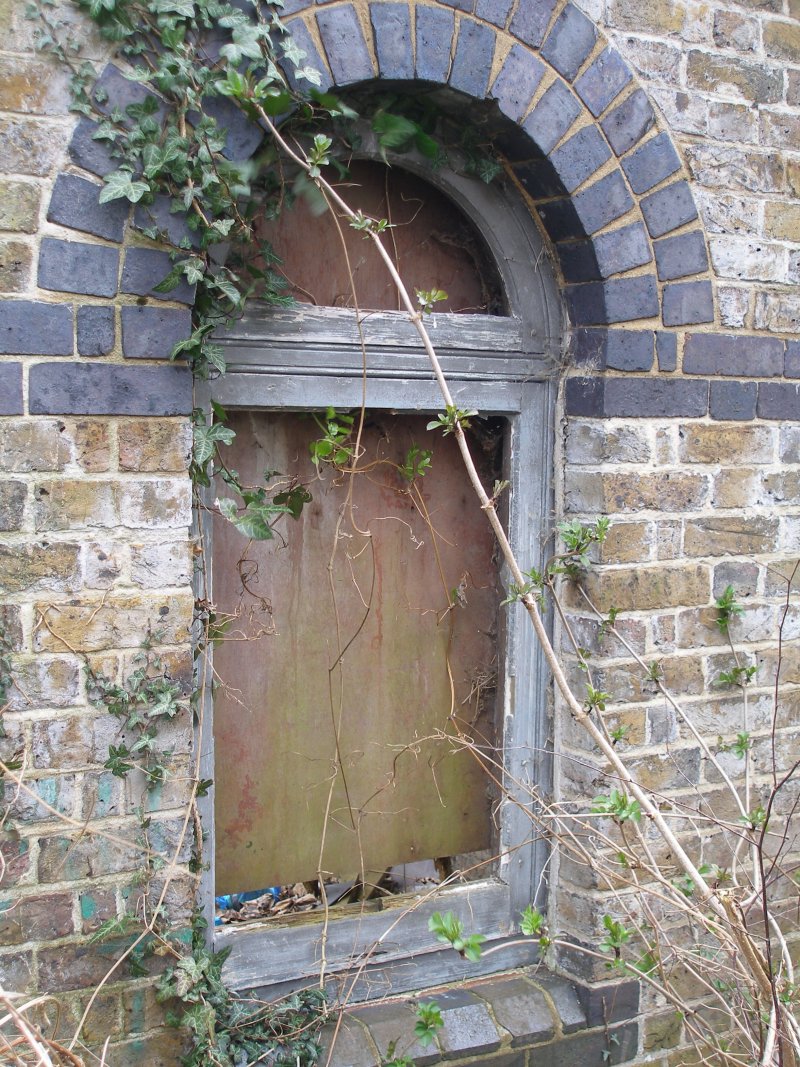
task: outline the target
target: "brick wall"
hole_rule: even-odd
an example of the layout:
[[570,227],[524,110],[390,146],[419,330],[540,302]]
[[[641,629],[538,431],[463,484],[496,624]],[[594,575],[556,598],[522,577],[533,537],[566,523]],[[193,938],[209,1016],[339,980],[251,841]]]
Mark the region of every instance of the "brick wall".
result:
[[[798,273],[800,154],[800,26],[795,0],[733,3],[586,0],[577,7],[548,0],[461,0],[451,3],[329,3],[313,8],[288,0],[294,34],[333,86],[376,77],[443,83],[494,105],[497,137],[551,245],[572,327],[561,405],[556,510],[567,517],[610,514],[615,524],[591,587],[599,606],[618,605],[636,650],[662,662],[669,682],[712,736],[738,727],[733,702],[714,685],[726,651],[713,623],[713,599],[732,581],[747,604],[736,629],[761,667],[753,696],[754,718],[766,737],[783,579],[800,548],[800,363]],[[0,583],[4,629],[16,657],[2,754],[25,753],[24,785],[3,850],[0,974],[6,987],[59,993],[65,1034],[120,946],[90,946],[84,936],[100,922],[138,907],[142,853],[133,842],[138,792],[102,768],[118,725],[89,701],[84,663],[121,680],[149,630],[176,680],[188,688],[191,671],[190,489],[186,473],[192,388],[185,370],[164,361],[187,327],[191,291],[154,294],[165,261],[138,238],[118,205],[97,206],[98,179],[111,165],[86,122],[68,114],[66,77],[34,53],[24,0],[0,0],[0,462]],[[610,715],[630,725],[629,742],[645,783],[714,798],[718,786],[694,743],[616,645],[601,641],[575,604],[571,615],[615,700]],[[89,1044],[115,1039],[113,1063],[176,1062],[178,1036],[163,1033],[150,982],[119,971],[103,990],[84,1033]],[[566,861],[552,893],[554,922],[580,941],[593,939],[604,900]],[[593,797],[601,782],[572,726],[556,707],[557,787],[560,796]],[[680,1028],[665,1014],[626,1031],[625,1056],[679,1064]],[[174,784],[154,804],[154,838],[169,842],[185,796]],[[166,907],[176,927],[186,925],[192,882],[183,865]],[[780,726],[781,752],[797,751],[794,684],[789,681]],[[525,1062],[502,1027],[480,1062]],[[103,50],[67,4],[55,13],[72,23],[99,61]],[[174,727],[176,761],[190,755],[189,711]],[[136,90],[111,70],[103,78],[113,100]],[[237,131],[236,150],[247,156],[259,141],[247,128]],[[789,613],[786,656],[795,663],[795,614]],[[761,748],[756,753],[757,785],[768,764]],[[89,838],[80,830],[88,821],[107,836]]]

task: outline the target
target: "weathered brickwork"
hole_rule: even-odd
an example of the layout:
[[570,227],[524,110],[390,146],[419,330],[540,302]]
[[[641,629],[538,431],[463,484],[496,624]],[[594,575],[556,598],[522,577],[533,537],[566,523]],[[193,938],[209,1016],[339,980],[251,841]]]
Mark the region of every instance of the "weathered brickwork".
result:
[[[715,684],[730,657],[714,622],[713,600],[732,582],[746,605],[734,631],[760,670],[751,694],[756,789],[766,781],[778,625],[783,619],[785,697],[778,725],[780,746],[797,750],[797,610],[782,607],[800,542],[800,29],[796,0],[652,0],[409,0],[285,1],[288,24],[327,88],[380,79],[447,87],[469,97],[545,236],[562,286],[569,352],[560,393],[556,512],[567,519],[608,514],[615,522],[587,588],[600,610],[619,607],[622,631],[638,655],[661,662],[665,680],[711,739],[737,731],[737,703]],[[87,120],[69,114],[65,77],[36,54],[25,0],[0,0],[0,619],[15,660],[0,757],[24,756],[24,787],[15,801],[15,833],[1,840],[0,985],[59,993],[61,1034],[68,1036],[121,944],[90,944],[85,936],[104,921],[140,908],[142,854],[133,813],[143,790],[103,769],[119,725],[91,702],[86,667],[121,681],[148,635],[184,691],[190,686],[193,558],[188,466],[192,388],[188,371],[167,358],[190,328],[191,286],[155,293],[168,259],[141,236],[142,211],[96,202],[101,177],[115,166]],[[683,1034],[673,1012],[653,1011],[643,1020],[634,982],[617,985],[609,1001],[589,985],[547,984],[537,972],[439,995],[447,1020],[439,1055],[455,1062],[496,1063],[500,1067],[604,1061],[680,1065]],[[567,594],[570,624],[596,662],[596,684],[613,694],[608,721],[628,726],[627,751],[643,785],[657,792],[690,791],[725,815],[720,783],[700,750],[624,649],[600,633],[581,601]],[[178,1063],[181,1037],[164,1029],[150,980],[121,969],[98,996],[83,1033],[90,1046],[112,1037],[112,1065]],[[605,902],[590,870],[565,858],[550,869],[552,926],[577,941],[595,944]],[[359,1011],[339,1035],[335,1063],[378,1063],[409,1012],[397,1003]],[[587,802],[602,782],[578,729],[555,707],[556,795]],[[153,847],[176,841],[186,786],[180,773],[150,803]],[[185,848],[164,908],[176,931],[187,926],[195,892]],[[231,115],[226,152],[233,159],[251,158],[263,135]],[[102,76],[107,108],[140,99],[144,90],[109,66]],[[188,769],[194,740],[188,711],[170,725],[175,765]],[[56,9],[103,67],[103,49],[66,1]],[[164,203],[149,209],[176,239],[186,230]],[[588,979],[605,973],[564,956],[569,974]],[[563,634],[556,634],[571,673],[581,683]],[[437,1061],[417,1047],[417,1063]]]

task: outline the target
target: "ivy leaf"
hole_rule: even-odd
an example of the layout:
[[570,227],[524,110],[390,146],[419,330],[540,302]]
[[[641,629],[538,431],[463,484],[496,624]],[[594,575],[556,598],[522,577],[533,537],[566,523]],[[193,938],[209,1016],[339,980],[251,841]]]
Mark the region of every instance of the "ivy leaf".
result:
[[203,466],[212,456],[218,443],[230,445],[235,436],[235,432],[230,428],[220,423],[215,423],[209,426],[196,425],[194,429],[194,457],[196,464]]
[[139,202],[143,196],[150,192],[150,185],[146,182],[132,179],[131,171],[119,170],[106,177],[104,188],[100,192],[98,200],[101,204],[117,199],[125,198],[134,203]]
[[378,136],[379,143],[382,148],[400,148],[416,137],[419,128],[417,124],[403,116],[395,115],[385,111],[379,111],[372,120],[372,129]]

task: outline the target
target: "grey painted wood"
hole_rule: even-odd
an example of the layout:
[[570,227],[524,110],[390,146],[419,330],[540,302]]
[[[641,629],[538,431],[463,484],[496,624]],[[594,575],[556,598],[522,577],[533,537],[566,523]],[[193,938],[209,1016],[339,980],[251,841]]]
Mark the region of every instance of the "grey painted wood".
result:
[[[422,161],[404,156],[401,163],[450,195],[483,232],[506,287],[511,316],[430,315],[433,342],[441,354],[456,405],[510,418],[508,476],[512,484],[509,529],[524,567],[541,564],[552,513],[552,480],[554,381],[561,353],[562,309],[538,231],[517,192],[501,182],[488,186],[445,169],[434,172]],[[307,307],[275,311],[256,305],[221,338],[230,371],[199,394],[200,405],[212,397],[227,407],[260,410],[319,410],[330,406],[350,410],[360,407],[364,390],[367,408],[438,413],[444,405],[412,326],[399,313],[383,312],[365,316],[362,329],[367,345],[367,376],[363,379],[363,354],[354,311]],[[551,783],[548,706],[549,679],[524,610],[517,606],[504,611],[501,639],[505,645],[502,714],[510,800],[501,805],[499,839],[504,852],[496,879],[441,892],[407,916],[394,934],[380,941],[380,958],[369,958],[380,992],[398,991],[469,976],[456,952],[440,952],[426,926],[430,912],[466,904],[465,924],[469,930],[500,938],[515,928],[521,911],[533,898],[543,904],[546,844],[535,836],[526,808],[530,801],[528,786],[537,785],[547,794]],[[308,982],[319,971],[319,927],[273,928],[216,929],[215,947],[232,946],[225,977],[238,988]],[[388,910],[332,920],[326,952],[332,969],[346,975],[386,930]],[[534,960],[536,948],[525,946],[491,956],[475,974]],[[365,971],[362,991],[369,996]]]

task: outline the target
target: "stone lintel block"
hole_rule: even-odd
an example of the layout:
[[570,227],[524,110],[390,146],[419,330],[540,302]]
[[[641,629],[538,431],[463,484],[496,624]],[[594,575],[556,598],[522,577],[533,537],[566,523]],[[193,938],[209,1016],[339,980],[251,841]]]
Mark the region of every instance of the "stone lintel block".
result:
[[633,980],[587,985],[576,983],[575,988],[582,1008],[585,1014],[588,1027],[602,1026],[635,1018],[639,1011],[640,993],[640,982]]
[[623,273],[635,267],[644,265],[652,261],[652,253],[644,226],[640,221],[599,236],[594,239],[593,244],[601,276],[605,278],[615,274]]
[[496,35],[493,29],[468,19],[461,19],[455,53],[449,77],[450,88],[462,91],[477,99],[482,99],[486,96],[494,52]]
[[561,180],[565,189],[571,193],[597,172],[612,155],[600,132],[593,126],[586,126],[571,137],[549,155],[550,162]]
[[548,155],[573,124],[581,110],[579,102],[567,86],[561,81],[556,81],[548,88],[524,122],[523,127],[543,154]]
[[680,159],[667,133],[662,132],[651,138],[622,160],[622,166],[634,192],[638,194],[645,193],[680,169],[681,164]]
[[0,363],[0,415],[18,415],[23,414],[22,363]]
[[119,249],[108,246],[66,241],[49,237],[42,240],[39,257],[38,283],[41,288],[61,292],[106,297],[116,295],[119,260]]
[[445,82],[450,68],[451,44],[455,27],[455,18],[452,12],[433,7],[423,6],[416,10],[416,74],[419,79],[436,83]]
[[714,318],[714,306],[712,285],[710,281],[698,281],[694,282],[674,282],[665,286],[663,298],[662,318],[665,326],[691,325],[712,322]]
[[725,375],[750,378],[781,377],[784,367],[784,342],[775,338],[760,336],[745,337],[738,334],[712,333],[708,334],[694,333],[688,335],[685,345],[683,364],[684,374]]
[[686,181],[679,181],[644,198],[640,203],[650,235],[655,238],[660,237],[697,218],[697,212],[689,185]]
[[656,351],[658,363],[658,369],[662,372],[671,372],[677,370],[677,334],[663,331],[658,331],[656,335]]
[[574,207],[586,233],[591,235],[618,218],[622,217],[634,206],[634,202],[625,184],[624,180],[618,171],[613,171],[576,195],[574,199]]
[[543,974],[541,978],[537,975],[535,979],[537,985],[541,986],[551,998],[558,1014],[561,1025],[562,1033],[569,1034],[586,1027],[586,1016],[579,999],[576,988],[572,983],[557,975],[551,974]]
[[68,304],[54,304],[38,301],[12,299],[0,302],[0,353],[51,356],[73,354],[73,307]]
[[117,169],[118,161],[112,157],[108,142],[94,139],[94,134],[98,128],[97,123],[83,116],[74,130],[68,149],[70,158],[72,162],[93,174],[102,177]]
[[557,4],[557,0],[543,0],[535,3],[520,3],[510,25],[510,32],[524,43],[536,48],[541,46],[546,30]]
[[497,101],[501,111],[514,121],[518,121],[527,110],[531,100],[544,75],[545,65],[528,50],[517,44],[513,46],[492,86],[491,94]]
[[758,384],[757,413],[759,417],[767,419],[776,419],[797,421],[800,417],[800,384],[763,382]]
[[655,277],[648,275],[638,277],[614,279],[601,283],[591,283],[566,287],[565,294],[571,319],[574,325],[590,325],[631,321],[655,316],[658,312],[658,294]]
[[188,309],[174,309],[157,306],[133,306],[121,308],[123,355],[127,358],[168,359],[177,343],[187,338],[191,332],[191,315]]
[[77,342],[78,352],[81,356],[92,357],[108,355],[113,349],[115,342],[115,309],[109,306],[85,305],[78,308],[77,315]]
[[575,89],[594,116],[598,117],[632,79],[631,71],[618,52],[609,45],[602,52],[575,82]]
[[542,56],[561,74],[569,81],[573,80],[594,46],[597,38],[597,31],[592,21],[572,3],[568,3],[553,25],[541,50]]
[[168,253],[156,249],[132,247],[127,249],[123,268],[120,288],[123,293],[191,304],[194,299],[195,287],[187,283],[184,279],[168,293],[156,292],[154,287],[162,282],[170,272],[173,265]]
[[121,241],[123,236],[130,205],[127,200],[121,198],[101,205],[98,200],[102,187],[89,180],[74,174],[61,174],[57,177],[50,202],[47,217],[48,221],[112,241]]
[[355,7],[349,3],[332,10],[323,9],[317,12],[317,23],[335,85],[344,85],[374,78],[374,72],[370,55]]
[[442,1014],[444,1025],[437,1035],[438,1042],[446,1059],[462,1055],[485,1055],[497,1050],[501,1043],[500,1035],[485,1004],[473,994],[463,990],[449,990],[443,994],[437,995],[436,1000]]
[[407,3],[373,3],[370,7],[370,13],[380,76],[385,79],[410,80],[414,74],[414,62],[412,44],[410,12]]
[[710,385],[709,412],[711,418],[722,421],[748,421],[755,418],[756,410],[758,386],[757,382],[720,381],[712,381]]
[[654,249],[658,276],[660,280],[673,280],[704,272],[708,269],[708,259],[703,234],[700,230],[676,236],[663,238],[654,242]]
[[641,140],[644,135],[655,123],[655,115],[647,97],[642,90],[636,89],[601,121],[601,126],[617,156],[622,156]]
[[[293,18],[286,23],[287,27],[294,42],[305,54],[305,63],[318,71],[322,78],[318,89],[324,92],[332,86],[332,79],[325,62],[320,54],[312,37],[302,18]],[[293,64],[287,60],[282,64],[284,72],[293,88],[304,90],[308,83],[295,77]]]
[[31,414],[76,415],[188,415],[192,409],[192,383],[190,370],[184,366],[122,366],[104,363],[40,363],[31,367],[29,374],[29,404]]

